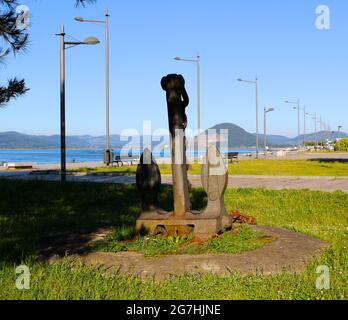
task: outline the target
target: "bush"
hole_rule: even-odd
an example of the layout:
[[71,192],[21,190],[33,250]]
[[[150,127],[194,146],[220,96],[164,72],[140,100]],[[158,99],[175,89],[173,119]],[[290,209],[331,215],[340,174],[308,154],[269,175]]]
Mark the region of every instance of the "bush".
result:
[[335,151],[348,151],[348,138],[343,138],[345,139],[340,139],[340,140],[336,142],[335,147]]
[[318,144],[314,141],[309,141],[305,143],[306,146],[310,147],[314,147]]

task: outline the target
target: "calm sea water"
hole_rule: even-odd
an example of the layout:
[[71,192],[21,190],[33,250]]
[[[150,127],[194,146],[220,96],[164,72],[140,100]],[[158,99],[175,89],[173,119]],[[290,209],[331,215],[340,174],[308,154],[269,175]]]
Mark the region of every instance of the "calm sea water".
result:
[[[0,162],[34,162],[40,164],[56,164],[60,162],[60,150],[0,150]],[[98,162],[103,161],[103,150],[67,150],[67,162]],[[255,153],[255,150],[251,149],[233,149],[229,152],[250,153]],[[169,152],[153,153],[156,158],[170,157]],[[127,153],[122,152],[119,150],[114,151],[119,154],[120,152],[123,156],[127,156]],[[139,156],[141,152],[133,152],[133,156]],[[196,155],[199,153],[191,151],[187,153],[191,155],[195,154]]]

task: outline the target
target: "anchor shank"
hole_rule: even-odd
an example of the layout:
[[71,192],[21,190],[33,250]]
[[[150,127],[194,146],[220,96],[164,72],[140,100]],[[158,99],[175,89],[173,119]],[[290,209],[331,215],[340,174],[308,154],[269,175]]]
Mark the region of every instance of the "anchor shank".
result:
[[189,191],[187,169],[186,151],[185,134],[183,130],[176,130],[174,137],[172,140],[172,161],[173,183],[174,205],[174,217],[181,218],[185,217],[186,213],[190,211],[191,207],[189,196]]

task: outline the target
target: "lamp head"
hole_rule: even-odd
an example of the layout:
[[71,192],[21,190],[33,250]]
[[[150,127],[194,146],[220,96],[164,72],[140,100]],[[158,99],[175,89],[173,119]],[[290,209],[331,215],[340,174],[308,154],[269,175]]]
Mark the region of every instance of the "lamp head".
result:
[[96,45],[100,43],[100,41],[95,37],[89,37],[85,39],[83,43],[83,44],[90,45]]
[[175,57],[174,59],[178,61],[181,61],[183,59],[180,57]]
[[80,22],[84,22],[84,19],[82,17],[78,16],[74,18],[76,22],[77,21]]

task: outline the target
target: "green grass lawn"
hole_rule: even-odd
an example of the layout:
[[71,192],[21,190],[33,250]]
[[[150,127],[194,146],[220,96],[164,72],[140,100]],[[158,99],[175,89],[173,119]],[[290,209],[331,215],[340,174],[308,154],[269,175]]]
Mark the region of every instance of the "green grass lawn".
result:
[[275,240],[275,239],[260,232],[254,231],[247,225],[243,225],[235,230],[227,230],[222,234],[210,240],[200,244],[193,242],[192,236],[178,237],[174,237],[170,236],[166,237],[159,235],[150,237],[145,235],[135,235],[135,231],[134,227],[128,228],[116,228],[112,235],[96,246],[95,251],[116,253],[125,252],[138,252],[143,253],[146,258],[155,258],[161,256],[172,254],[178,255],[183,254],[214,254],[218,253],[235,254],[258,249]]
[[257,161],[240,161],[239,164],[229,166],[229,173],[237,175],[259,175],[282,176],[348,176],[348,162],[331,162],[321,161],[299,160],[271,160],[269,161],[263,160]]
[[[69,183],[62,185],[53,182],[25,181],[10,181],[0,180],[0,299],[186,299],[348,299],[348,195],[342,192],[330,193],[303,191],[277,191],[258,189],[229,189],[226,193],[226,203],[228,210],[237,209],[258,219],[259,224],[282,227],[307,234],[328,242],[333,245],[324,252],[323,256],[309,265],[303,274],[291,275],[286,273],[271,277],[267,276],[232,276],[221,278],[211,275],[188,275],[171,279],[158,284],[150,280],[143,282],[136,278],[110,274],[101,268],[96,269],[83,266],[79,263],[70,259],[50,265],[36,262],[36,247],[40,240],[48,235],[85,230],[93,230],[100,227],[109,226],[128,228],[132,226],[140,212],[140,202],[135,187],[81,183]],[[31,290],[20,291],[15,288],[15,267],[21,263],[27,264],[31,271]],[[330,266],[331,276],[331,290],[316,290],[316,268],[321,265]],[[202,209],[206,203],[206,194],[200,189],[194,189],[191,196],[194,209]],[[169,189],[164,189],[161,196],[161,205],[167,209],[171,207],[172,197]]]
[[[229,169],[229,175],[250,175],[289,176],[348,176],[348,162],[338,161],[332,161],[318,160],[314,161],[308,160],[260,160],[256,161],[252,160],[244,160],[246,161],[241,161],[237,164],[230,164]],[[78,170],[78,172],[100,174],[111,174],[109,173],[128,175],[134,175],[136,171],[136,166],[131,167],[103,167],[95,169],[87,169],[85,168]],[[189,173],[193,175],[197,175],[201,173],[201,165],[196,164],[191,165]],[[162,175],[171,174],[171,165],[161,165],[160,167]]]

